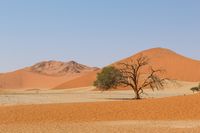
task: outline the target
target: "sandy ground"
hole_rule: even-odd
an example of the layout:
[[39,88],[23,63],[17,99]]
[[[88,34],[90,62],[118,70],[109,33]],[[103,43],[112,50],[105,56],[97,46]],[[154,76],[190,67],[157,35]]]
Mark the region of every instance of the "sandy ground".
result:
[[134,97],[132,90],[103,92],[97,91],[93,91],[93,87],[62,90],[33,90],[29,91],[23,90],[18,91],[14,90],[1,90],[0,99],[0,133],[57,133],[64,133],[68,132],[73,133],[93,133],[112,132],[116,133],[120,132],[157,133],[166,133],[170,132],[179,133],[186,133],[190,132],[195,133],[200,133],[200,94],[190,95],[193,93],[188,89],[194,86],[198,83],[183,83],[182,85],[175,87],[170,87],[160,91],[153,92],[149,90],[144,91],[149,95],[143,95],[144,99],[142,100],[129,100]]
[[[132,90],[109,91],[93,91],[95,87],[87,87],[83,88],[70,89],[56,90],[27,90],[29,91],[23,90],[5,90],[0,92],[0,105],[14,105],[35,104],[41,104],[60,103],[70,103],[91,102],[112,101],[124,100],[128,100],[134,98],[134,94]],[[193,92],[189,89],[192,87],[198,85],[198,83],[193,83],[181,82],[181,84],[177,83],[175,87],[169,86],[170,87],[163,89],[165,90],[154,90],[156,91],[149,90],[145,90],[145,94],[141,96],[144,98],[159,98],[175,96],[181,96],[193,94]]]
[[14,124],[0,125],[0,128],[1,132],[6,133],[46,133],[44,132],[53,133],[104,133],[170,133],[199,133],[200,129],[200,121],[112,121],[106,122],[96,122],[90,123],[92,122],[78,123],[57,123],[51,122],[53,123],[27,124]]
[[194,95],[173,97],[169,98],[149,99],[142,100],[136,101],[135,100],[103,102],[83,103],[53,104],[39,105],[23,105],[0,107],[0,130],[4,133],[43,133],[48,132],[52,133],[56,132],[61,133],[70,132],[74,133],[89,132],[100,132],[137,132],[141,133],[145,132],[156,133],[179,132],[177,133],[191,132],[198,133],[200,130],[200,110],[199,106],[200,102],[200,94]]

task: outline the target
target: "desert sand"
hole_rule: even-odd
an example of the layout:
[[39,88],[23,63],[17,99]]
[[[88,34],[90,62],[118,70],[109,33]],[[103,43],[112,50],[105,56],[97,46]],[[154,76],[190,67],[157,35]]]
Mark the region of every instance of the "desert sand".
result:
[[97,74],[99,71],[100,73],[100,70],[96,70],[98,71],[91,72],[85,75],[81,76],[77,78],[75,78],[69,81],[67,81],[53,88],[54,89],[61,89],[74,88],[78,88],[83,87],[92,86],[95,80],[96,80]]
[[[50,89],[44,90],[45,89],[40,90],[36,89],[37,90],[22,90],[14,89],[16,90],[10,89],[1,89],[0,94],[0,105],[18,105],[37,104],[41,104],[62,103],[73,103],[94,102],[108,101],[129,100],[135,97],[134,96],[133,90],[129,89],[125,90],[107,91],[99,91],[95,89],[97,88],[90,86],[92,87],[74,88],[68,89],[64,89],[48,90]],[[177,81],[174,85],[174,83],[169,84],[162,90],[157,90],[153,91],[149,89],[145,89],[145,94],[141,95],[144,99],[160,98],[176,96],[179,96],[190,95],[194,93],[190,90],[190,88],[198,85],[198,83],[196,82],[187,82]]]
[[52,133],[57,132],[62,133],[69,132],[76,133],[87,132],[91,133],[95,132],[99,133],[104,132],[149,132],[156,133],[165,132],[163,133],[172,132],[192,132],[196,133],[200,131],[200,116],[199,114],[200,110],[199,106],[200,102],[200,95],[192,93],[189,88],[197,85],[197,83],[185,82],[178,82],[179,86],[169,86],[163,90],[153,92],[149,90],[144,91],[149,95],[144,95],[142,100],[129,100],[134,97],[132,90],[113,91],[105,92],[93,91],[94,87],[79,88],[75,88],[63,90],[2,90],[0,97],[0,131],[7,133],[11,133],[15,132],[26,133],[49,132]]
[[[75,62],[74,61],[68,62],[48,61],[44,61],[46,62],[41,62],[29,67],[12,72],[8,73],[0,74],[0,88],[7,89],[48,89],[50,88],[59,89],[78,88],[83,87],[92,86],[94,81],[96,80],[96,74],[101,71],[97,68],[93,67],[89,67]],[[150,65],[155,68],[164,69],[165,71],[165,76],[171,79],[176,80],[192,82],[198,82],[200,79],[200,61],[191,59],[178,54],[168,49],[160,48],[152,48],[154,49],[149,49],[138,53],[132,56],[122,60],[116,62],[111,64],[117,66],[118,63],[125,62],[129,61],[130,59],[134,60],[141,55],[147,56],[150,60]]]
[[179,96],[167,98],[152,99],[138,100],[110,101],[104,102],[80,103],[56,104],[32,105],[0,106],[0,127],[1,131],[6,132],[15,132],[13,131],[25,132],[45,132],[103,132],[111,131],[114,132],[130,132],[134,131],[141,132],[170,132],[168,131],[177,132],[198,132],[200,128],[199,119],[200,121],[200,116],[199,114],[200,110],[199,106],[200,102],[200,94],[195,94],[197,95]]
[[48,61],[44,61],[46,62],[41,62],[34,65],[33,66],[24,68],[13,72],[5,73],[0,75],[0,88],[3,89],[47,89],[52,88],[67,81],[69,81],[73,79],[84,75],[97,70],[98,68],[89,67],[75,62],[73,61],[68,62]]
[[[195,60],[188,58],[176,53],[175,52],[168,49],[162,48],[155,48],[151,49],[145,50],[134,55],[111,64],[117,67],[119,67],[118,63],[129,62],[130,60],[134,60],[137,58],[142,55],[148,57],[150,62],[150,66],[157,69],[161,69],[165,71],[163,74],[164,74],[164,76],[174,80],[187,81],[192,82],[196,82],[200,81],[200,62],[199,60]],[[95,73],[93,71],[93,73],[76,78],[70,81],[66,81],[66,82],[53,88],[57,89],[61,89],[70,88],[91,86],[96,79]]]
[[149,65],[153,67],[155,69],[162,69],[165,71],[164,75],[169,78],[171,79],[183,81],[198,82],[200,79],[200,62],[199,60],[195,60],[187,57],[185,57],[169,49],[161,48],[154,48],[146,50],[145,50],[134,55],[125,59],[123,59],[113,64],[113,65],[117,65],[120,63],[125,62],[129,62],[130,60],[134,60],[141,56],[146,56],[149,60]]
[[166,86],[164,90],[159,90],[153,91],[145,88],[145,94],[142,95],[143,100],[133,100],[134,94],[131,89],[120,89],[113,91],[103,92],[98,90],[92,86],[97,74],[100,70],[73,62],[67,63],[51,61],[39,63],[31,67],[26,68],[10,73],[0,74],[0,133],[56,133],[64,133],[68,132],[75,133],[80,133],[84,132],[93,133],[112,132],[163,133],[186,133],[190,132],[195,133],[200,133],[200,94],[191,92],[190,88],[198,85],[200,78],[200,61],[190,59],[180,55],[170,50],[161,48],[156,48],[144,51],[133,56],[111,64],[117,66],[119,62],[125,62],[136,58],[141,55],[147,55],[151,60],[150,64],[155,68],[164,68],[166,71],[165,76],[177,81]]
[[52,122],[38,123],[40,122],[34,123],[29,124],[31,123],[8,124],[4,124],[0,126],[1,131],[4,133],[47,133],[45,132],[52,133],[64,133],[68,132],[73,133],[136,133],[170,133],[199,133],[200,129],[200,124],[199,126],[200,121],[169,121],[142,121],[132,120],[130,121],[112,121],[90,122],[75,123],[57,122]]

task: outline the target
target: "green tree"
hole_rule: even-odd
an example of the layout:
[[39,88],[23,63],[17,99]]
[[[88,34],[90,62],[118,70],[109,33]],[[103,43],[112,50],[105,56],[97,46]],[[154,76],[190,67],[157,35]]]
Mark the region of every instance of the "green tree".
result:
[[120,83],[120,81],[122,77],[122,75],[120,71],[116,68],[112,66],[107,67],[103,68],[103,70],[99,73],[97,75],[97,79],[94,83],[94,87],[95,86],[100,89],[104,90],[108,90],[108,89],[117,87]]

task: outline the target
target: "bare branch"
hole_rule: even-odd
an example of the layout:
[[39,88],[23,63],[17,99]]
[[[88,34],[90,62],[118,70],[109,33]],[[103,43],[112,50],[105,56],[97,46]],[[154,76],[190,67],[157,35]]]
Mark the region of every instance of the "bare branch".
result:
[[[149,73],[142,73],[144,72],[143,69],[145,65],[146,67],[149,63],[149,59],[145,56],[139,56],[135,61],[131,60],[127,63],[120,63],[121,67],[120,69],[119,69],[123,76],[121,83],[127,86],[133,87],[132,88],[136,94],[136,98],[138,99],[140,98],[140,94],[144,94],[144,88],[149,87],[154,91],[155,87],[157,89],[163,88],[164,86],[165,80],[168,80],[165,78],[161,78],[159,75],[159,73],[163,72],[165,70],[157,69],[157,70],[152,68],[151,66],[150,71]],[[147,78],[144,78],[145,77]]]

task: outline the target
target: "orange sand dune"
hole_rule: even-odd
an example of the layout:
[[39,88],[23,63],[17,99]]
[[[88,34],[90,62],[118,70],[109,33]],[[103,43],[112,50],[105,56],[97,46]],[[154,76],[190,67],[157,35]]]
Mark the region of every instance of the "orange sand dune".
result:
[[0,76],[0,88],[7,89],[35,89],[39,88],[40,89],[44,89],[48,88],[53,87],[64,82],[68,80],[70,80],[71,79],[67,76],[56,77],[43,75],[31,72],[29,72],[24,70],[21,70],[17,71],[1,75]]
[[197,95],[183,96],[167,98],[159,99],[142,100],[136,101],[137,100],[129,101],[103,102],[91,103],[83,103],[61,104],[37,105],[6,106],[0,108],[0,124],[5,124],[24,123],[28,124],[36,122],[67,122],[65,123],[72,122],[78,122],[101,121],[108,121],[131,120],[200,120],[200,96],[198,93]]
[[98,71],[94,71],[79,77],[72,80],[66,82],[58,86],[57,86],[54,88],[52,89],[62,89],[71,88],[75,88],[84,87],[93,86],[93,82],[96,80],[96,76],[99,71],[100,73],[100,70],[96,70]]
[[85,74],[89,73],[96,70],[97,68],[88,67],[84,65],[79,64],[73,61],[65,63],[61,62],[51,61],[47,61],[49,62],[42,62],[35,65],[31,67],[28,67],[24,69],[18,70],[14,72],[6,73],[0,75],[0,88],[5,89],[48,89],[59,85],[65,82],[84,75]]
[[[128,58],[124,59],[112,64],[112,65],[119,66],[116,64],[124,62],[129,62],[130,59],[133,60],[137,58],[142,55],[145,56],[147,56],[150,60],[150,64],[153,68],[164,69],[165,71],[165,76],[171,79],[182,81],[195,82],[196,82],[200,81],[200,61],[194,60],[180,55],[168,49],[160,48],[155,48],[147,50],[146,50],[139,53]],[[54,88],[64,89],[62,88],[82,87],[91,86],[94,81],[96,80],[95,73],[90,74],[92,75],[86,75],[65,83]],[[83,83],[79,83],[85,81],[85,78],[87,82]]]
[[130,60],[134,60],[140,56],[143,55],[143,56],[147,56],[149,59],[149,65],[157,69],[161,69],[165,70],[165,76],[171,79],[173,79],[181,81],[196,82],[200,81],[200,61],[191,59],[178,54],[168,49],[160,48],[154,48],[152,49],[146,50],[141,52],[137,54],[122,60],[115,63],[113,65],[124,62],[130,62]]

